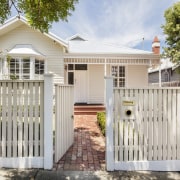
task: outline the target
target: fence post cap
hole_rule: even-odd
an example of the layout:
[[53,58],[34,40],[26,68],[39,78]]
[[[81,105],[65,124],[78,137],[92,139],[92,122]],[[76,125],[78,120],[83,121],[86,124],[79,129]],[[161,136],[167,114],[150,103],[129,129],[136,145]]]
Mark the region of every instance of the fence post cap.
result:
[[53,77],[55,75],[52,73],[47,73],[43,75],[46,77]]
[[113,79],[113,76],[105,76],[104,79]]

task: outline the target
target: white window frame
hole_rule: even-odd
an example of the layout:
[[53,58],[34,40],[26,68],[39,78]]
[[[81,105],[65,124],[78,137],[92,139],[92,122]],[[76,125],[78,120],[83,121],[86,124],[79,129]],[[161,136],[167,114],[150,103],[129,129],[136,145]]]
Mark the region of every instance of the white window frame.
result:
[[[36,58],[33,60],[34,64],[33,69],[34,67],[34,73],[35,79],[41,79],[42,79],[45,72],[45,65],[45,61],[44,60],[40,60]],[[36,60],[37,62],[38,60],[39,64],[40,67],[40,62],[43,62],[44,62],[43,69],[42,69],[41,68],[41,67],[38,69],[39,73],[36,73]],[[42,70],[43,70],[44,72],[42,75],[40,72]],[[36,78],[36,77],[37,77],[38,78]]]
[[[117,88],[126,87],[126,79],[127,81],[126,75],[127,77],[126,72],[126,66],[114,64],[115,65],[111,65],[111,74],[113,77],[113,87]],[[124,70],[123,75],[125,76],[120,76],[119,70],[120,68],[124,68]],[[113,67],[116,68],[117,68],[116,74],[112,72]],[[125,82],[123,84],[125,85],[123,86],[120,85],[120,80],[122,80]],[[115,79],[117,81],[115,84]]]
[[[45,65],[46,61],[44,60],[40,60],[34,57],[11,57],[11,59],[15,59],[19,61],[19,75],[18,73],[19,78],[18,78],[19,80],[28,79],[43,79],[43,75],[45,74],[40,75],[42,74],[35,74],[35,62],[36,60],[41,61],[45,62],[44,63],[44,74],[45,72]],[[29,59],[29,74],[26,75],[29,75],[29,78],[23,78],[24,74],[23,76],[23,60],[25,59]],[[10,80],[11,78],[11,68],[9,63],[8,67],[9,75]],[[17,75],[15,72],[15,76]]]

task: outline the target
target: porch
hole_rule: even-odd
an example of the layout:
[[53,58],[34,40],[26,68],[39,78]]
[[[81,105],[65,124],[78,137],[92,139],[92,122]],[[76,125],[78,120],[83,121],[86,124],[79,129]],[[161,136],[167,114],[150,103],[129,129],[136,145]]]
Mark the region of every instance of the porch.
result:
[[[64,56],[64,80],[65,84],[69,84],[74,85],[74,103],[101,104],[105,104],[105,84],[104,77],[109,76],[113,76],[114,80],[114,87],[148,87],[148,73],[147,68],[153,64],[155,65],[159,63],[159,56],[152,54],[141,55],[137,54],[86,54],[86,57],[82,54],[74,54],[68,53],[70,54]],[[138,80],[141,79],[141,81]]]

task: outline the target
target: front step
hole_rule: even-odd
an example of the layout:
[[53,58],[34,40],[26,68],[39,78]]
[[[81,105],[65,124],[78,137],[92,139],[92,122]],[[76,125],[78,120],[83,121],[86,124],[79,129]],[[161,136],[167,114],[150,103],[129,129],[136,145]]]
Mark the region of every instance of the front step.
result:
[[74,108],[74,115],[96,115],[98,111],[99,112],[104,112],[105,110],[105,106],[101,105],[75,105]]

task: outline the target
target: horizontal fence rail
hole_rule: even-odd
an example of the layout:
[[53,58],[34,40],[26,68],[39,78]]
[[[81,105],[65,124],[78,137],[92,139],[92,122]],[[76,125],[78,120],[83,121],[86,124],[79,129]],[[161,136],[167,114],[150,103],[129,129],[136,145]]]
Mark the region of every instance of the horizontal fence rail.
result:
[[[34,167],[43,167],[44,143],[43,139],[44,135],[44,88],[44,82],[42,81],[0,81],[0,166],[12,166],[16,167],[18,160],[21,160],[22,164],[20,167],[24,167],[23,164],[27,161],[24,159],[28,158],[37,157],[37,159],[34,159],[35,164]],[[12,160],[14,160],[12,164]]]

